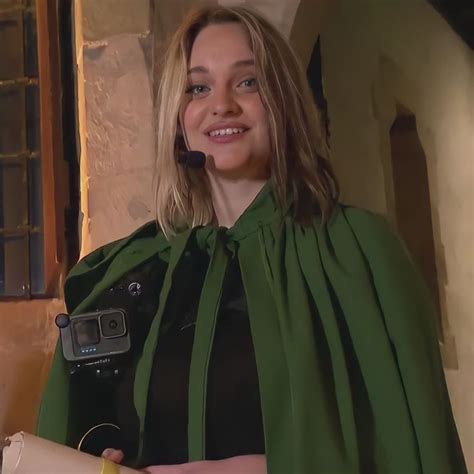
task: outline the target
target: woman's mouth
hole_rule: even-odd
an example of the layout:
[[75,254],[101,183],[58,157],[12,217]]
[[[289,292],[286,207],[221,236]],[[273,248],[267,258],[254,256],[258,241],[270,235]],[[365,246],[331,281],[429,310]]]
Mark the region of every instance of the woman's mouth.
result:
[[223,128],[219,129],[213,130],[207,134],[211,142],[220,144],[233,142],[239,140],[244,137],[246,133],[249,129],[241,128]]
[[224,128],[222,129],[217,129],[210,132],[207,134],[211,137],[222,136],[227,136],[242,133],[246,130],[243,128]]

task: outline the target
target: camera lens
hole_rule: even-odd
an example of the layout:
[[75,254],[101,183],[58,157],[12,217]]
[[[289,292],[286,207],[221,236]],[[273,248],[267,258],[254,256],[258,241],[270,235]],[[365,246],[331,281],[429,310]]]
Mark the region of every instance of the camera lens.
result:
[[100,317],[99,322],[101,330],[102,336],[105,338],[111,338],[120,337],[126,334],[126,330],[124,314],[118,311],[111,311],[113,312],[102,314]]

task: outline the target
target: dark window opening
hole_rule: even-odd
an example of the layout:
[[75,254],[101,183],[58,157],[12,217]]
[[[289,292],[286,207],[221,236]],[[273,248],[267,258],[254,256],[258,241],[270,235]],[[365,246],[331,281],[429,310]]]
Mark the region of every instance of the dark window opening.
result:
[[398,104],[397,109],[397,116],[390,130],[392,167],[394,190],[396,220],[399,232],[426,282],[431,292],[438,311],[438,333],[442,338],[440,295],[433,228],[430,191],[428,177],[426,158],[422,145],[417,132],[416,117],[411,111]]
[[[75,144],[75,129],[74,98],[72,50],[71,17],[71,1],[47,0],[39,2],[32,0],[0,0],[0,299],[13,298],[50,297],[57,294],[60,273],[67,265],[66,259],[77,259],[77,219],[71,217],[80,202],[74,193],[73,202],[78,204],[64,216],[69,200],[69,184],[78,182],[78,175]],[[66,251],[66,228],[71,238]],[[63,149],[63,133],[67,140],[67,148]],[[63,157],[75,165],[68,168]]]
[[41,174],[42,162],[40,142],[39,80],[37,43],[36,10],[34,0],[23,2],[7,2],[5,7],[0,6],[0,98],[0,296],[12,296],[27,297],[44,293],[45,288],[43,237],[42,186]]

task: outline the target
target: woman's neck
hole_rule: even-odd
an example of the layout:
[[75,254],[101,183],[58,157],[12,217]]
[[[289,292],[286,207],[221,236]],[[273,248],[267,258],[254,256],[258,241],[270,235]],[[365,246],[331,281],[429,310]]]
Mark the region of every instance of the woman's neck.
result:
[[243,179],[235,180],[219,177],[209,174],[209,178],[211,193],[216,219],[219,226],[231,228],[253,201],[266,183],[268,179],[248,180]]

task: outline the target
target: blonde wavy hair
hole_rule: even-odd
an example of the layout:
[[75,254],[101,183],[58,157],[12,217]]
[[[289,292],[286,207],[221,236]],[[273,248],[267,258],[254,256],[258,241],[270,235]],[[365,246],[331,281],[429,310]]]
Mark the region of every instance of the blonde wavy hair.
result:
[[326,220],[337,200],[339,192],[337,182],[327,159],[327,148],[318,112],[305,73],[288,43],[272,25],[258,14],[244,7],[226,7],[214,6],[195,10],[186,17],[172,37],[163,61],[161,78],[156,102],[157,117],[155,188],[157,221],[168,239],[184,228],[210,224],[215,219],[207,176],[204,169],[187,172],[176,160],[177,155],[186,149],[179,125],[179,118],[187,83],[187,73],[193,44],[199,32],[209,25],[231,23],[240,23],[246,30],[255,59],[257,81],[261,100],[268,114],[272,155],[271,178],[275,194],[279,204],[283,209],[291,196],[295,220],[302,222],[307,221],[319,211]]

